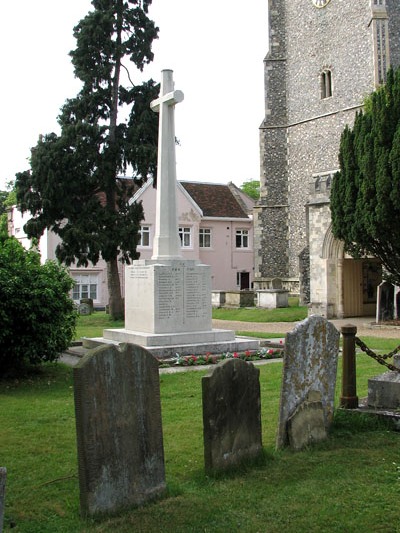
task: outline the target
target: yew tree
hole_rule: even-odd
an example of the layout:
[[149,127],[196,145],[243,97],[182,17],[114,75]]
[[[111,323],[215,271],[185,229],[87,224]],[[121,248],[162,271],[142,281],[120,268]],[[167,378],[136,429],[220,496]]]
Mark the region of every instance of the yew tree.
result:
[[[151,80],[136,85],[132,83],[132,67],[138,75],[153,58],[152,43],[159,31],[148,15],[148,9],[153,0],[92,0],[93,9],[75,26],[76,49],[70,52],[75,74],[82,82],[82,88],[76,97],[65,101],[58,118],[61,134],[51,133],[40,136],[38,143],[31,151],[30,169],[16,175],[17,202],[21,209],[33,215],[24,228],[30,238],[39,238],[46,228],[59,235],[61,241],[56,250],[56,257],[67,265],[87,266],[89,262],[96,264],[102,256],[107,264],[110,315],[115,319],[124,315],[117,261],[127,262],[138,257],[136,250],[143,213],[141,204],[129,203],[135,185],[139,185],[156,172],[157,150],[157,115],[150,110],[150,102],[158,96],[159,87]],[[128,171],[134,180],[120,179]]]
[[395,284],[400,285],[400,107],[400,71],[389,70],[386,84],[369,96],[365,103],[364,110],[357,114],[352,128],[347,126],[342,134],[339,155],[340,170],[335,176],[332,187],[331,198],[332,230],[335,237],[344,241],[346,251],[356,258],[371,255],[379,258]]

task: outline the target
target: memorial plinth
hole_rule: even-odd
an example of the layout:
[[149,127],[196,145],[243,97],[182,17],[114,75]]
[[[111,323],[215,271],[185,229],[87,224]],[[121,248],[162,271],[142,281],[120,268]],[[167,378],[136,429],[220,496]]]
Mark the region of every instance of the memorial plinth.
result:
[[152,260],[139,261],[126,268],[126,293],[128,297],[125,312],[125,322],[127,330],[137,329],[144,332],[161,333],[196,331],[206,331],[211,329],[211,280],[210,267],[190,260],[173,260],[161,262]]
[[233,330],[212,329],[211,282],[211,268],[194,260],[138,260],[126,268],[125,291],[125,329],[106,329],[103,333],[104,340],[112,342],[137,344],[146,347],[153,355],[164,358],[174,356],[177,352],[183,355],[213,353],[220,353],[228,351],[238,351],[258,348],[258,341],[251,339],[236,338]]

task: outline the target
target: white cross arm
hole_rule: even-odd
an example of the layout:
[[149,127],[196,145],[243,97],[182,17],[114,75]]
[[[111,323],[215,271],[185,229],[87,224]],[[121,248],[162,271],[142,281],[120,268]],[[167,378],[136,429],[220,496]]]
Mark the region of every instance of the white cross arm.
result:
[[161,104],[166,104],[169,106],[171,106],[181,102],[184,100],[184,95],[182,91],[178,90],[173,91],[161,96],[155,100],[150,103],[150,108],[155,112],[159,112]]

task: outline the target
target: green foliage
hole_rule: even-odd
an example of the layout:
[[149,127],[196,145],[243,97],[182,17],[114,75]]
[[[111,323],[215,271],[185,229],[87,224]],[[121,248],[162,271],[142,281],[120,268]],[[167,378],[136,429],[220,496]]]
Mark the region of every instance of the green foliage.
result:
[[400,221],[400,71],[389,70],[386,85],[378,89],[367,99],[364,111],[357,114],[352,128],[347,126],[342,134],[339,153],[340,171],[336,175],[333,183],[331,196],[332,230],[335,237],[344,241],[346,251],[355,257],[362,257],[369,254],[379,258],[396,283],[400,284],[400,235],[398,228]]
[[[127,262],[138,257],[136,249],[143,212],[141,204],[129,203],[135,188],[156,172],[158,116],[150,110],[150,102],[158,96],[159,88],[153,80],[127,88],[122,85],[122,72],[128,72],[127,78],[131,81],[127,65],[133,65],[139,71],[153,59],[152,42],[157,37],[158,29],[147,15],[151,0],[91,0],[95,10],[88,13],[73,30],[78,46],[70,53],[76,76],[82,81],[83,87],[76,97],[65,102],[58,119],[62,134],[51,133],[40,137],[38,144],[32,150],[31,169],[17,174],[16,187],[18,204],[23,211],[28,211],[33,215],[24,228],[29,237],[40,237],[46,228],[60,236],[61,241],[56,250],[57,258],[68,265],[75,262],[79,266],[87,266],[89,262],[96,264],[101,256],[108,264],[108,276],[111,314],[117,319],[122,304],[116,259]],[[127,121],[117,121],[121,110],[130,105],[130,113]],[[128,171],[132,172],[133,180],[117,179]]]
[[6,205],[5,202],[7,198],[8,194],[8,192],[6,191],[0,191],[0,215],[4,214],[6,209]]
[[0,240],[0,363],[1,373],[21,372],[30,366],[35,366],[44,361],[53,361],[69,344],[74,334],[76,315],[72,301],[69,296],[73,283],[66,270],[54,262],[50,261],[41,266],[39,254],[33,251],[26,251],[15,238]]
[[242,191],[246,193],[247,195],[256,200],[260,198],[260,181],[258,180],[249,180],[245,182],[244,182],[240,187]]
[[10,190],[4,191],[0,191],[0,238],[7,238],[8,234],[7,211],[7,207],[10,207],[16,203],[16,194],[12,183],[8,183],[7,186]]
[[0,238],[6,238],[8,233],[7,224],[7,217],[5,201],[7,197],[8,193],[5,191],[0,191]]

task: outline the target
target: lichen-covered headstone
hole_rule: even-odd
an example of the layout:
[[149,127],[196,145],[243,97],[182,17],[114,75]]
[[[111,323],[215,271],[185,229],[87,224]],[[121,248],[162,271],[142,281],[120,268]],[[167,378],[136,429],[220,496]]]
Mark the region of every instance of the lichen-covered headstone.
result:
[[78,309],[80,315],[90,315],[91,313],[91,308],[89,304],[87,303],[80,303]]
[[293,450],[300,450],[307,446],[321,441],[327,439],[327,429],[325,425],[324,412],[321,400],[321,394],[317,391],[311,391],[304,402],[299,406],[289,418],[287,424],[289,444]]
[[120,348],[111,345],[97,348],[89,352],[74,369],[74,384],[81,510],[83,515],[95,515],[115,512],[129,506],[140,505],[162,495],[165,490],[165,476],[158,364],[157,360],[144,348],[134,345],[124,345]]
[[[302,404],[310,401],[310,395],[314,397],[317,393],[323,412],[323,418],[326,430],[328,431],[333,419],[334,401],[340,334],[334,325],[321,316],[312,316],[297,325],[293,330],[286,335],[282,385],[281,392],[277,441],[277,448],[281,448],[290,444],[288,433],[288,421]],[[320,412],[315,405],[309,408],[307,416],[320,416]],[[320,423],[315,419],[316,424]]]
[[0,533],[3,531],[4,510],[5,504],[5,495],[6,479],[7,471],[5,467],[0,467]]
[[255,458],[262,453],[261,426],[261,409],[259,371],[253,364],[236,358],[226,360],[215,368],[206,376],[202,378],[204,448],[205,468],[208,473],[215,473],[229,469],[239,465],[244,461]]

